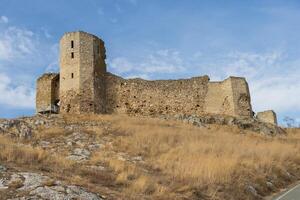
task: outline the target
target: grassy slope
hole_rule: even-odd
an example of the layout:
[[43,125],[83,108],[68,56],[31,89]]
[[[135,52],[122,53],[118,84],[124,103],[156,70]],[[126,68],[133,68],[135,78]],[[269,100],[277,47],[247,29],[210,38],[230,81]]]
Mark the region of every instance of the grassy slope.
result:
[[[106,126],[100,127],[81,127],[86,134],[93,135],[99,141],[105,139],[109,141],[108,145],[93,154],[90,160],[85,163],[78,164],[66,160],[62,151],[61,156],[54,156],[50,153],[39,148],[19,146],[15,145],[16,141],[2,137],[0,141],[0,160],[30,169],[46,172],[54,177],[58,177],[71,183],[82,185],[93,191],[97,191],[110,197],[120,198],[141,199],[258,199],[245,189],[252,185],[257,191],[259,195],[267,195],[289,184],[293,179],[299,175],[300,157],[300,131],[296,129],[290,130],[287,136],[266,137],[252,132],[246,132],[234,127],[213,125],[201,128],[179,122],[142,118],[135,118],[123,116],[64,116],[65,124],[76,123],[81,123],[85,121],[101,121]],[[29,144],[41,140],[60,138],[69,133],[61,127],[52,127],[48,129],[41,127]],[[99,164],[103,164],[110,170],[106,171],[99,171],[89,170],[86,166]],[[272,187],[266,182],[272,182]]]

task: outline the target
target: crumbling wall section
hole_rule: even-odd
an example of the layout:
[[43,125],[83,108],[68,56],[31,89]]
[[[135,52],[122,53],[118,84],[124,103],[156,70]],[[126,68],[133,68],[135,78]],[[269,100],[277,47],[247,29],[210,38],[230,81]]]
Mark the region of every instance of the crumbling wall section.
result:
[[197,115],[205,113],[220,114],[235,116],[252,117],[252,112],[249,91],[247,83],[245,79],[237,77],[232,77],[220,82],[209,82],[209,76],[196,77],[189,79],[148,81],[140,79],[124,79],[109,73],[107,73],[105,82],[106,92],[106,112],[111,113],[123,113],[132,114],[155,115],[160,114],[173,115],[180,114],[193,115]]
[[111,74],[106,74],[106,111],[109,113],[115,112],[120,113],[149,115],[164,114],[199,114],[204,112],[205,100],[204,98],[207,92],[207,88],[209,77],[207,76],[193,78],[189,79],[171,80],[148,81],[140,79],[124,79]]
[[259,112],[257,113],[256,118],[260,121],[273,124],[277,125],[277,118],[276,113],[272,110],[266,110],[268,111]]
[[253,117],[253,113],[251,105],[251,99],[248,84],[245,78],[239,77],[230,77],[226,80],[230,81],[232,89],[233,100],[234,110],[235,116],[242,116],[249,117]]
[[57,113],[59,112],[58,107],[56,104],[59,100],[59,74],[53,73],[47,73],[43,75],[37,80],[36,95],[36,112],[39,113],[43,113],[50,112]]
[[234,115],[234,110],[233,99],[232,90],[231,86],[230,81],[226,80],[219,82],[209,82],[208,85],[208,90],[207,94],[205,98],[205,112],[208,113],[219,114]]
[[224,81],[218,82],[208,82],[208,90],[207,94],[205,98],[205,113],[221,114],[235,116],[252,117],[252,112],[250,96],[248,85],[244,78],[236,77],[230,77]]

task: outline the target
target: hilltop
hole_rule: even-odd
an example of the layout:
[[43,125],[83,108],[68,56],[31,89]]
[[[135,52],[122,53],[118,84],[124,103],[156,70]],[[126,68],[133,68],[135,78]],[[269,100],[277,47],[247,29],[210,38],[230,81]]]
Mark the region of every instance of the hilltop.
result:
[[300,156],[298,152],[300,145],[300,139],[299,130],[295,129],[284,130],[274,125],[257,121],[253,119],[240,119],[223,116],[183,116],[152,118],[128,116],[124,115],[37,115],[33,117],[27,117],[10,120],[0,120],[0,130],[2,134],[0,140],[0,195],[2,199],[133,199],[260,199],[285,187],[299,178]]

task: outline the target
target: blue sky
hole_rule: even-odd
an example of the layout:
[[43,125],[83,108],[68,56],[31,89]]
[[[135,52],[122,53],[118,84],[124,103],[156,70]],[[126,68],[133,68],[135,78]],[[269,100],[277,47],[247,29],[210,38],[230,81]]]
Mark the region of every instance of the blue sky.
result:
[[87,0],[53,0],[49,1],[33,0],[0,0],[0,117],[14,117],[22,115],[29,115],[34,113],[35,81],[38,76],[45,72],[58,71],[58,41],[64,32],[79,30],[90,32],[102,38],[106,45],[108,70],[125,77],[140,77],[148,79],[167,79],[185,78],[207,74],[214,80],[221,80],[231,75],[246,77],[249,83],[252,97],[252,104],[255,111],[274,109],[278,114],[279,119],[290,116],[300,121],[300,1],[284,0],[247,0],[243,1],[217,0]]

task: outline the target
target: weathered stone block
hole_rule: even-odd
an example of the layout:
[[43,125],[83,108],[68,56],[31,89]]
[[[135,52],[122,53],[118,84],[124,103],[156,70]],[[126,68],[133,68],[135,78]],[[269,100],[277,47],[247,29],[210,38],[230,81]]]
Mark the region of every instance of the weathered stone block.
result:
[[277,125],[277,118],[276,113],[272,110],[266,110],[268,111],[259,112],[257,113],[256,118],[261,121],[264,122],[273,124]]

